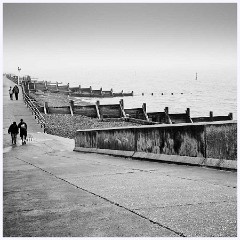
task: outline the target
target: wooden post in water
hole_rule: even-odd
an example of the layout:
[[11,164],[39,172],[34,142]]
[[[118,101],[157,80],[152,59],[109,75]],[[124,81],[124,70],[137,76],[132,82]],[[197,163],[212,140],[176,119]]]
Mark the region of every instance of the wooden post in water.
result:
[[102,119],[101,118],[99,107],[100,103],[98,100],[95,105],[96,109],[97,117],[98,119]]
[[213,121],[213,113],[214,112],[210,111],[210,121]]
[[146,112],[146,103],[143,103],[142,107],[145,112]]
[[229,113],[228,115],[231,120],[233,119],[233,113]]
[[110,92],[111,92],[110,95],[113,96],[113,89],[111,87]]
[[122,98],[119,103],[120,103],[120,107],[121,115],[122,117],[126,118],[126,115],[124,109],[124,103]]
[[165,122],[168,124],[172,124],[172,122],[169,115],[169,111],[168,107],[165,107],[164,111],[165,113]]
[[122,98],[120,101],[120,104],[124,110],[124,102]]
[[166,106],[164,110],[167,115],[169,112],[168,106],[167,108]]
[[72,100],[70,100],[69,104],[70,102],[70,110],[72,117],[74,114],[74,101]]
[[189,121],[190,123],[194,123],[193,122],[190,116],[190,108],[187,108],[186,112],[187,116],[187,121]]
[[145,120],[149,121],[149,120],[146,110],[146,103],[143,103],[142,107],[145,118]]

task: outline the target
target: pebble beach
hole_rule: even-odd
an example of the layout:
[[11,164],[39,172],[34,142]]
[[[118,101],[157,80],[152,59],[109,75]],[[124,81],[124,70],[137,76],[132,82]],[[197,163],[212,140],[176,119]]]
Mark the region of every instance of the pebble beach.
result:
[[[96,129],[116,127],[137,126],[142,125],[137,123],[127,122],[123,120],[109,120],[107,121],[88,117],[80,115],[76,115],[72,116],[69,114],[44,114],[46,122],[46,133],[63,137],[70,138],[74,138],[77,130],[90,129]],[[30,93],[30,97],[36,100],[36,104],[39,106],[43,106],[44,102],[48,102],[48,106],[54,107],[65,106],[69,106],[69,102],[72,98],[69,97],[69,96],[57,93],[49,93],[37,92],[35,93]],[[89,105],[90,103],[83,101],[79,102],[78,100],[78,104],[85,105]]]

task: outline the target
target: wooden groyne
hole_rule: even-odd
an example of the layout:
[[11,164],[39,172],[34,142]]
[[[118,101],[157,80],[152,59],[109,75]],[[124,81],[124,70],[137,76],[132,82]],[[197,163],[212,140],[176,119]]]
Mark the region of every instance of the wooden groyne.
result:
[[[25,92],[44,92],[59,93],[75,97],[86,97],[105,98],[120,97],[133,96],[133,91],[131,92],[127,92],[127,93],[122,90],[121,92],[114,92],[113,89],[107,90],[109,91],[101,89],[103,88],[97,89],[92,89],[92,86],[88,87],[89,88],[84,88],[80,85],[77,87],[70,87],[69,84],[64,84],[57,82],[53,83],[48,81],[36,81],[38,80],[31,81],[31,77],[30,76],[26,77],[20,78],[20,81],[23,85],[25,89]],[[16,83],[17,83],[17,77],[9,74],[5,75],[11,80]]]
[[79,84],[79,87],[71,87],[70,90],[71,91],[70,96],[77,97],[96,97],[101,98],[116,97],[129,96],[133,96],[133,91],[129,93],[125,93],[122,91],[118,93],[113,92],[113,89],[111,89],[108,91],[104,90],[101,88],[97,90],[92,89],[92,86],[91,86],[88,88],[82,88]]
[[70,87],[69,89],[69,84],[64,84],[66,85],[56,82],[57,83],[53,83],[45,81],[41,81],[27,82],[23,81],[22,83],[24,86],[26,92],[38,92],[36,91],[48,92],[46,91],[53,93],[61,93],[69,95],[71,92]]
[[190,123],[205,122],[224,121],[233,120],[233,115],[234,114],[230,113],[226,116],[213,116],[213,112],[211,110],[208,117],[196,117],[192,118],[190,115],[190,108],[187,108],[185,112],[181,113],[169,113],[169,108],[165,107],[164,111],[160,112],[146,112],[146,103],[142,103],[142,107],[128,109],[124,107],[124,103],[122,98],[118,104],[106,104],[102,105],[98,100],[95,104],[87,105],[76,105],[73,100],[70,101],[69,106],[51,107],[45,101],[44,106],[39,107],[39,111],[48,114],[62,114],[81,115],[89,117],[94,118],[100,119],[104,121],[113,120],[117,120],[117,119],[141,124],[144,125],[167,124]]

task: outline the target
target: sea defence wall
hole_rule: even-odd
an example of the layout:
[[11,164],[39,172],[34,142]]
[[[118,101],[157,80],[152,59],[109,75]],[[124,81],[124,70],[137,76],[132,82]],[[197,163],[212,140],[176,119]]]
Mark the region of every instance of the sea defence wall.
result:
[[145,159],[168,162],[214,167],[226,169],[237,169],[237,121],[224,121],[222,122],[173,124],[171,125],[164,124],[158,125],[133,127],[85,130],[77,130],[75,140],[75,151],[100,153],[127,157],[131,157],[137,159]]

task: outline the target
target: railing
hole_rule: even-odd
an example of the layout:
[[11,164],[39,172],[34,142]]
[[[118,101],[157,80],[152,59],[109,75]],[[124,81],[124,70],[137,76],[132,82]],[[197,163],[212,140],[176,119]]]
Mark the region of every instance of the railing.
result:
[[44,130],[44,134],[45,132],[45,128],[46,124],[45,119],[38,109],[36,105],[25,92],[24,86],[22,86],[22,90],[23,98],[24,101],[28,108],[29,107],[31,110],[33,115],[34,113],[35,117],[35,120],[36,118],[38,122],[41,126],[41,129],[43,126]]

